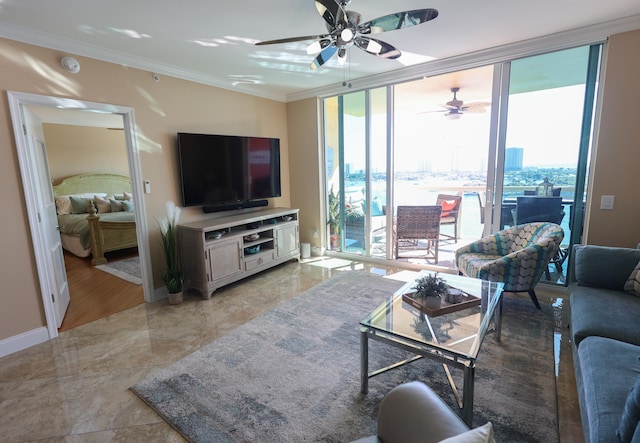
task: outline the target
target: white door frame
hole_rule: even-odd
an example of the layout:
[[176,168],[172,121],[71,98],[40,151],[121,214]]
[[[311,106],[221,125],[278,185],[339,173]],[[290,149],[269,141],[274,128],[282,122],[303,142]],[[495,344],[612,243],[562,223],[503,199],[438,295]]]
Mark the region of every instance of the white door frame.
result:
[[24,107],[31,105],[46,106],[64,109],[72,109],[107,114],[121,115],[124,123],[124,133],[132,187],[132,192],[135,202],[134,209],[145,302],[155,301],[153,295],[153,285],[148,237],[148,226],[143,196],[142,181],[133,108],[128,107],[26,93],[7,91],[8,98],[21,174],[37,269],[49,337],[51,339],[58,336],[54,308],[46,272],[53,266],[47,259],[50,255],[43,253],[44,234],[38,221],[38,209],[35,186],[31,178],[36,170],[29,155]]

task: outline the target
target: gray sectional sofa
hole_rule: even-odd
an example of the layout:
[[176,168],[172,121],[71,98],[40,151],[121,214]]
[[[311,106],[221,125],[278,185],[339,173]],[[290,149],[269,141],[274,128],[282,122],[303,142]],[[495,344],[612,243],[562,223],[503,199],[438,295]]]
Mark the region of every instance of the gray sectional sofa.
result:
[[570,323],[574,364],[584,436],[587,443],[624,442],[640,442],[640,426],[638,420],[640,405],[640,296],[625,291],[625,285],[631,274],[640,261],[640,249],[606,247],[587,245],[579,245],[574,248],[570,305]]

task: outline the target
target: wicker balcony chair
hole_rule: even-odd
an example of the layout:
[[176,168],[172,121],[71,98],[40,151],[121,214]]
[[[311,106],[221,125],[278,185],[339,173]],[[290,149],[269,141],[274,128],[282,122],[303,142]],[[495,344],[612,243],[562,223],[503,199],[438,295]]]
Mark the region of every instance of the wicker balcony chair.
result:
[[458,249],[455,253],[455,262],[460,273],[467,276],[495,282],[504,282],[504,292],[527,292],[538,309],[540,308],[534,289],[557,251],[564,237],[564,231],[559,225],[547,222],[537,222],[513,226],[483,238]]
[[455,243],[459,238],[458,232],[460,211],[462,202],[462,196],[457,195],[438,194],[436,201],[436,205],[442,205],[442,211],[440,225],[453,225],[453,235],[442,233],[439,234],[446,239],[454,240]]
[[[433,258],[438,264],[438,245],[440,234],[440,229],[442,205],[433,205],[431,206],[398,206],[396,219],[394,227],[394,255],[396,259],[400,257],[401,249],[418,250],[425,250],[424,258]],[[420,244],[421,240],[426,243]]]

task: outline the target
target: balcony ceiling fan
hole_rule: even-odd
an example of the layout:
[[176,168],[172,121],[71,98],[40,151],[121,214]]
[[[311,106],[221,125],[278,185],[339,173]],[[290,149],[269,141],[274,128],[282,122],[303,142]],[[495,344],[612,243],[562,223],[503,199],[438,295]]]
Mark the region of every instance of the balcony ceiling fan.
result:
[[460,87],[453,87],[449,90],[453,93],[453,99],[445,103],[444,107],[440,110],[428,111],[421,112],[423,113],[444,112],[445,117],[452,119],[457,119],[466,113],[485,113],[487,108],[491,104],[488,102],[474,102],[466,104],[461,100],[457,98],[457,94],[460,90]]
[[379,57],[393,59],[400,57],[401,51],[388,43],[369,37],[369,35],[389,31],[411,27],[435,19],[438,15],[438,10],[429,8],[407,11],[386,15],[361,24],[361,13],[344,9],[349,5],[351,0],[314,0],[316,8],[324,20],[328,31],[328,34],[312,35],[288,38],[259,42],[255,45],[267,45],[309,40],[317,40],[307,47],[307,54],[312,55],[318,54],[310,65],[311,69],[317,69],[329,60],[337,53],[340,64],[345,62],[347,54],[347,49],[354,45],[368,53]]

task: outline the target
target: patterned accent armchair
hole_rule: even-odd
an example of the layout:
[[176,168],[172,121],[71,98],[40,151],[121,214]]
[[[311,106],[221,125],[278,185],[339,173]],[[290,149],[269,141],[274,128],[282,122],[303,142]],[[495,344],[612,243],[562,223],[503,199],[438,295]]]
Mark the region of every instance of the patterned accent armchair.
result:
[[505,283],[504,292],[528,292],[536,308],[540,308],[534,289],[557,251],[564,237],[564,231],[559,225],[547,222],[537,222],[513,226],[481,239],[456,250],[455,254],[456,266],[461,274],[479,279]]

